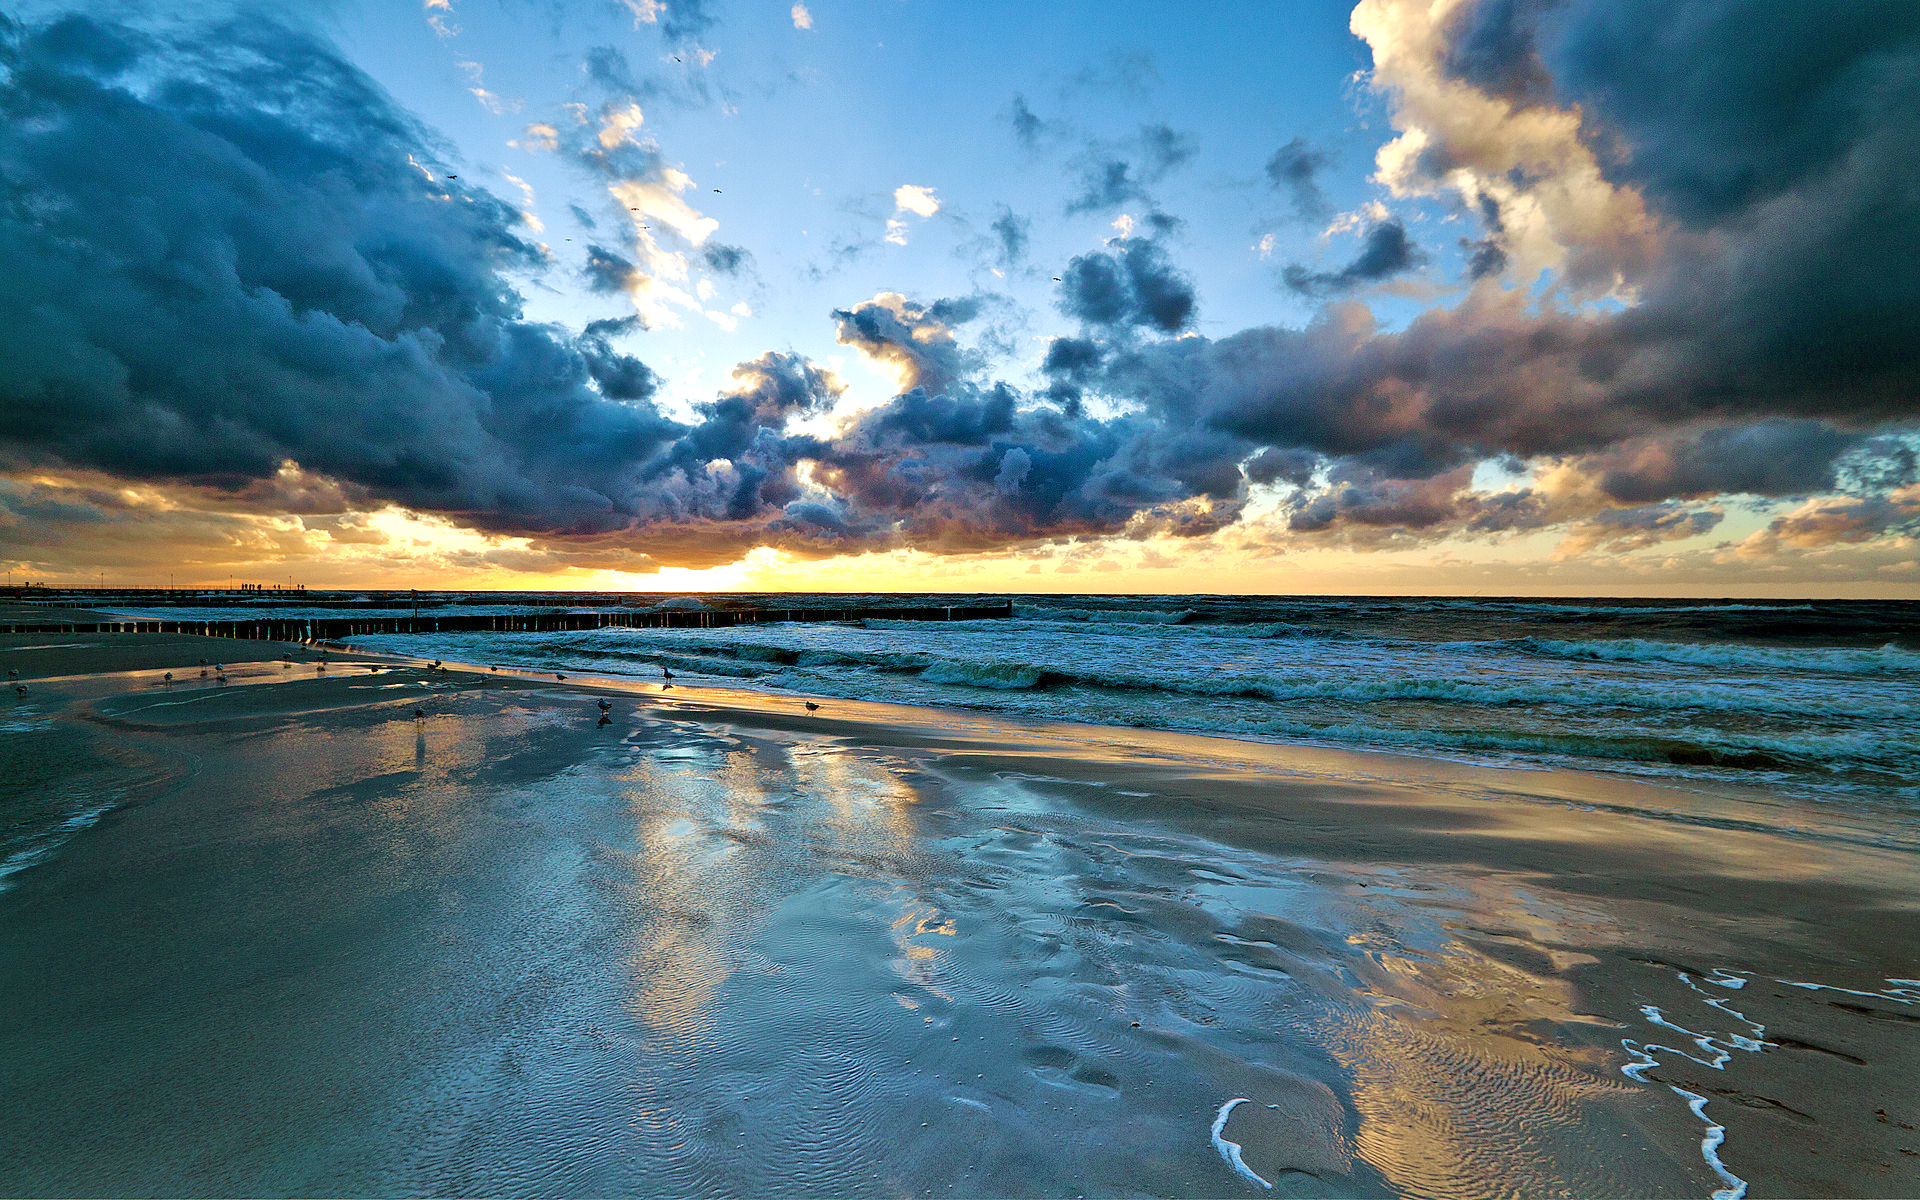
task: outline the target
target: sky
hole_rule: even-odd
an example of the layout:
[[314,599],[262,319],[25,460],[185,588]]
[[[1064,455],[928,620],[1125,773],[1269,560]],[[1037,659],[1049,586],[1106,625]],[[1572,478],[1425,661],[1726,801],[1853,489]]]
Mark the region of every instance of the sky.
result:
[[31,1],[0,15],[0,553],[12,582],[517,588],[1920,597],[1920,8],[1906,0],[1413,0],[1208,6],[717,0],[416,0],[152,5]]

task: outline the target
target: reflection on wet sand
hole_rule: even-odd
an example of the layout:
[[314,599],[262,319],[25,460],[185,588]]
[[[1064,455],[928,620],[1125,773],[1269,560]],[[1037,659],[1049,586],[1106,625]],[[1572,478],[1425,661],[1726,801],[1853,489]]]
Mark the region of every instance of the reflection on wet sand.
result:
[[[1845,995],[1785,985],[1767,990],[1732,917],[1694,930],[1668,901],[1580,887],[1524,856],[1540,845],[1594,856],[1638,829],[1651,847],[1692,836],[1672,823],[1545,803],[1495,805],[1404,785],[1298,762],[1260,773],[1148,749],[1051,768],[1045,740],[996,727],[1005,751],[902,735],[840,723],[623,705],[607,728],[591,695],[519,680],[481,690],[452,675],[401,673],[232,689],[188,710],[109,690],[85,700],[100,737],[196,756],[199,783],[105,825],[34,871],[28,899],[0,895],[0,978],[45,980],[44,993],[0,992],[0,1052],[30,1102],[0,1099],[0,1159],[15,1190],[640,1194],[1703,1195],[1728,1185],[1701,1148],[1706,1129],[1724,1124],[1723,1165],[1741,1178],[1821,1182],[1760,1119],[1886,1140],[1883,1192],[1913,1181],[1895,1123],[1861,1133],[1824,1070],[1892,1091],[1916,1057],[1907,1025],[1827,1005],[1895,1013],[1914,998],[1811,963],[1798,983],[1851,987]],[[1803,881],[1872,852],[1847,841],[1783,843],[1769,868],[1762,833],[1741,832],[1726,870]],[[133,1078],[169,1084],[121,1093],[108,1152],[55,1154],[56,1135],[128,1063],[127,1036],[141,1039]],[[1436,857],[1507,815],[1511,866]],[[100,997],[141,976],[168,981],[131,1027]],[[104,948],[74,934],[126,912],[168,914]],[[186,1127],[168,1097],[186,1091],[226,1118]],[[1267,810],[1228,809],[1225,778],[1261,790]],[[1880,1044],[1859,1046],[1838,1020],[1884,1025]],[[1776,937],[1794,918],[1775,913],[1757,927]]]

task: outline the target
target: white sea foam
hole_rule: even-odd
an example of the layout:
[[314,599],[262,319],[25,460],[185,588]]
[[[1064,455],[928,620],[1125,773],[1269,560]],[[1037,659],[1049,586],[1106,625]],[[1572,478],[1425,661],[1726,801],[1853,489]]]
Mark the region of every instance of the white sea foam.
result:
[[1666,663],[1772,671],[1789,670],[1842,674],[1879,674],[1920,673],[1920,654],[1889,644],[1873,649],[1791,648],[1730,644],[1677,643],[1631,639],[1574,641],[1527,638],[1512,643],[1517,648],[1537,655],[1591,661]]
[[1217,1112],[1211,1127],[1211,1140],[1214,1147],[1231,1168],[1247,1179],[1265,1189],[1271,1190],[1272,1185],[1250,1169],[1244,1162],[1241,1144],[1223,1138],[1223,1132],[1231,1113],[1238,1105],[1250,1102],[1246,1097],[1236,1097],[1225,1102]]

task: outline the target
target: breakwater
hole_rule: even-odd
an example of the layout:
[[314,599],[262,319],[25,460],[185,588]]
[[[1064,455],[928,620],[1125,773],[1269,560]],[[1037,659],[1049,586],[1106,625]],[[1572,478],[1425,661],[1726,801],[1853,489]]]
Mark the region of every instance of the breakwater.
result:
[[374,634],[566,632],[611,628],[726,628],[740,625],[787,622],[848,622],[869,619],[916,621],[963,621],[1009,619],[1014,614],[1012,603],[899,607],[751,608],[631,610],[554,613],[462,614],[414,616],[266,617],[223,619],[110,618],[91,621],[0,621],[0,634],[77,633],[164,633],[261,640],[334,642]]

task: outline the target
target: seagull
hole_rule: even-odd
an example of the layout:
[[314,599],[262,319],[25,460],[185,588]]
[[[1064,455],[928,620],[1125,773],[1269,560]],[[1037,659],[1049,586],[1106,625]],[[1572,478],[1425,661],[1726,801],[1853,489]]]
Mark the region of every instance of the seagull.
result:
[[450,174],[445,177],[449,180],[455,180],[459,177],[456,175]]
[[567,677],[563,674],[559,673],[555,673],[556,680],[564,681]]
[[496,665],[488,667],[490,672],[497,672],[500,668]]
[[1057,277],[1053,277],[1053,281],[1062,281],[1062,277],[1055,276]]
[[216,676],[216,682],[225,684],[227,681],[227,676],[223,673]]
[[663,665],[663,677],[667,679],[671,679],[676,677],[672,671]]
[[18,679],[18,673],[16,669],[8,669],[7,676],[9,680]]
[[805,706],[806,710],[810,712],[819,711],[820,705],[812,701],[806,701]]
[[721,189],[715,188],[711,190],[716,194],[721,194]]
[[15,684],[14,689],[17,696],[24,697],[29,693],[24,684]]
[[418,721],[424,720],[426,714],[423,709],[417,707],[414,711],[414,718]]
[[603,714],[609,712],[611,707],[610,702],[604,699],[598,700],[598,706]]
[[164,684],[170,685],[173,679],[173,676],[171,672],[166,672],[163,677]]

